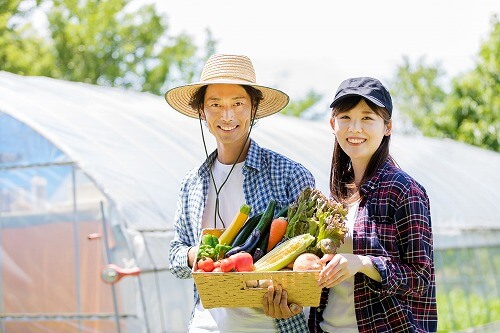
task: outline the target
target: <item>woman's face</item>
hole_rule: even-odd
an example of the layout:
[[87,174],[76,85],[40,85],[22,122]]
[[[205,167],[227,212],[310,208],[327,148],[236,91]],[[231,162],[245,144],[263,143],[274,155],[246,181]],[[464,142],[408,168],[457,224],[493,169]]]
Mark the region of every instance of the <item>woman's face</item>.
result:
[[209,130],[215,137],[218,143],[224,145],[231,144],[244,143],[246,139],[250,127],[251,115],[252,110],[250,97],[243,87],[239,85],[229,84],[212,84],[207,87],[204,100],[204,107],[202,117],[206,120]]
[[353,108],[345,112],[338,114],[330,119],[331,125],[337,140],[340,146],[343,150],[351,159],[352,163],[361,163],[366,167],[370,159],[380,145],[384,136],[390,135],[392,126],[392,121],[385,125],[383,118],[376,114],[362,98],[359,103]]

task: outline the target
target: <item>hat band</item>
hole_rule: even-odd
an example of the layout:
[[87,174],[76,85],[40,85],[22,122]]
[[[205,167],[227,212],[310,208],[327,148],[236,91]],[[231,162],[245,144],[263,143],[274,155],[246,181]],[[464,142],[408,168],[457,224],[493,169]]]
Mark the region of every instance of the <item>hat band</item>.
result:
[[218,76],[214,77],[204,78],[199,82],[202,83],[206,83],[222,81],[226,81],[230,82],[234,81],[237,82],[244,81],[242,82],[247,82],[254,85],[257,84],[253,80],[246,78],[230,76]]

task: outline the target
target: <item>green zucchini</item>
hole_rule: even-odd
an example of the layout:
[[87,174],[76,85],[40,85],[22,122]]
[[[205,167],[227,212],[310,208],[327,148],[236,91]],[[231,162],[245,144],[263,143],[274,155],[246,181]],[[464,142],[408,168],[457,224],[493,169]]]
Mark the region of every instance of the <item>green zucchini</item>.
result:
[[[267,248],[267,244],[269,239],[269,235],[270,227],[274,218],[273,216],[276,204],[276,200],[271,200],[268,205],[265,212],[263,217],[261,218],[262,224],[261,222],[260,237],[259,242],[255,251],[253,255],[254,261],[256,261],[262,257],[265,253]],[[277,214],[283,214],[283,209]],[[287,212],[287,206],[286,209]],[[270,216],[270,221],[269,219]]]
[[235,237],[231,245],[233,247],[239,246],[243,244],[257,225],[261,218],[263,214],[263,212],[256,214],[248,219]]
[[[232,244],[231,243],[232,247],[240,246],[246,243],[251,236],[254,229],[259,229],[259,235],[255,234],[254,237],[258,236],[259,240],[261,236],[266,233],[270,227],[271,223],[273,219],[276,202],[274,199],[271,199],[264,213],[259,213],[260,217],[255,222],[256,215],[250,218],[243,226],[240,231],[236,236]],[[255,239],[255,246],[258,241]],[[249,251],[253,250],[254,246]],[[254,242],[250,242],[253,244]]]
[[261,234],[265,234],[263,233],[269,228],[274,216],[274,212],[276,204],[276,202],[273,198],[269,202],[265,211],[256,227],[256,228],[260,230]]
[[285,205],[278,213],[276,216],[276,218],[280,217],[284,217],[286,218],[288,214],[288,210],[289,206],[287,205]]

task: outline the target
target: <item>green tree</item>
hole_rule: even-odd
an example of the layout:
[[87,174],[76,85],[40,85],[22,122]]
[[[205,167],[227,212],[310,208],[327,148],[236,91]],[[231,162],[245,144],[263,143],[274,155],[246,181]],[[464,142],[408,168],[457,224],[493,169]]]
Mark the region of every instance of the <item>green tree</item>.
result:
[[305,115],[307,111],[309,111],[322,97],[322,95],[317,93],[313,90],[310,90],[305,97],[298,100],[292,101],[286,107],[281,113],[297,117],[301,117]]
[[[17,10],[5,20],[9,37],[4,44],[8,44],[14,38],[23,42],[19,52],[0,48],[0,59],[6,58],[10,61],[8,65],[0,64],[1,68],[16,73],[31,75],[46,75],[56,78],[102,85],[130,88],[140,91],[147,91],[157,94],[163,93],[169,83],[176,80],[187,82],[195,75],[200,63],[207,55],[197,56],[198,49],[193,43],[190,36],[183,33],[177,36],[167,35],[168,26],[165,17],[158,15],[153,5],[145,5],[135,10],[130,9],[131,0],[84,0],[80,1],[68,0],[43,1],[48,25],[48,34],[45,38],[32,33],[22,33],[30,27],[19,10],[31,1],[18,1],[10,6]],[[23,61],[16,54],[25,53],[36,59],[43,57],[46,61],[43,70],[35,70],[29,67],[35,62]],[[207,45],[215,44],[213,40],[208,40]],[[212,53],[214,47],[206,49]],[[30,44],[38,47],[29,48]]]
[[482,44],[479,54],[477,65],[473,70],[453,79],[451,92],[445,102],[444,106],[441,110],[438,125],[440,130],[445,136],[474,145],[494,150],[500,152],[500,29],[500,23],[497,17],[493,17],[493,29],[488,39]]
[[425,135],[429,136],[450,138],[496,151],[500,151],[500,57],[500,23],[497,16],[492,16],[492,31],[487,40],[482,43],[475,67],[471,70],[452,78],[448,93],[443,87],[442,80],[444,76],[440,64],[426,65],[424,59],[419,59],[416,64],[412,65],[407,57],[403,57],[403,63],[397,69],[391,92],[394,96],[396,106],[402,115],[410,119],[413,125]]
[[408,57],[404,56],[402,65],[398,66],[396,74],[396,78],[392,85],[391,93],[395,98],[394,104],[404,117],[407,117],[415,127],[421,131],[425,135],[436,136],[435,129],[433,125],[446,94],[440,86],[439,83],[444,74],[439,63],[432,65],[427,65],[424,57],[417,60],[416,64],[412,64]]
[[41,37],[37,33],[31,24],[27,23],[27,19],[42,1],[24,1],[0,0],[0,69],[7,71],[24,75],[34,75],[53,76],[54,63],[48,43]]

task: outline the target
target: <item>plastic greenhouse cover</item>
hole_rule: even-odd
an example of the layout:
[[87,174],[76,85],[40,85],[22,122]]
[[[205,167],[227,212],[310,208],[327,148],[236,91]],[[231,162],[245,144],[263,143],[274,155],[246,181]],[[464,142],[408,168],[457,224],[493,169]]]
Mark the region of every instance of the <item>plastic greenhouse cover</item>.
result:
[[[161,96],[37,77],[23,77],[0,72],[0,109],[28,124],[54,143],[92,177],[103,191],[111,196],[130,227],[138,229],[171,229],[176,205],[178,187],[185,173],[191,168],[199,165],[205,156],[200,133],[200,125],[197,120],[186,117],[171,109]],[[392,152],[400,166],[425,186],[431,199],[433,222],[436,231],[448,231],[464,229],[496,229],[500,224],[499,190],[500,180],[500,154],[448,140],[439,140],[401,134],[396,132],[392,141]],[[328,121],[308,121],[280,115],[260,119],[252,135],[260,145],[274,149],[302,163],[312,171],[321,190],[328,194],[328,178],[333,141]],[[205,130],[209,152],[215,147],[210,134]],[[474,175],[481,175],[487,182],[479,181]]]
[[[63,152],[39,134],[35,132],[25,124],[24,124],[4,113],[0,113],[0,167],[21,166],[25,165],[55,163],[69,161]],[[30,144],[26,145],[27,140]]]
[[[121,266],[132,257],[125,248],[133,251],[135,264],[144,271],[161,269],[153,274],[141,275],[141,292],[132,292],[122,306],[137,318],[131,326],[146,322],[153,333],[165,328],[170,332],[183,332],[191,309],[192,280],[178,280],[166,271],[169,245],[179,186],[188,170],[201,164],[205,157],[201,135],[202,129],[210,152],[215,148],[213,138],[198,120],[186,117],[171,109],[161,96],[38,77],[24,77],[0,71],[0,127],[16,138],[0,133],[0,187],[33,186],[33,175],[29,169],[11,169],[24,163],[73,163],[85,176],[87,186],[79,187],[79,206],[84,205],[86,195],[90,201],[109,201],[109,219],[116,231],[117,252],[113,262]],[[461,246],[468,240],[475,246],[499,242],[500,216],[500,172],[500,154],[448,140],[430,139],[394,132],[390,149],[398,164],[424,186],[429,194],[436,246]],[[333,143],[333,138],[328,120],[312,121],[280,115],[274,115],[258,121],[251,135],[261,146],[273,149],[303,164],[314,174],[319,189],[327,194]],[[69,176],[58,169],[49,169],[40,173],[46,179],[45,190],[50,202],[58,202],[67,189]],[[137,286],[130,277],[119,282],[130,288]],[[21,137],[27,128],[32,129],[31,135]],[[480,233],[471,238],[465,231]],[[27,198],[37,192],[26,191]],[[44,184],[38,180],[34,184]]]

